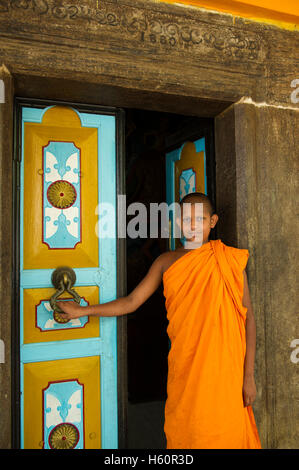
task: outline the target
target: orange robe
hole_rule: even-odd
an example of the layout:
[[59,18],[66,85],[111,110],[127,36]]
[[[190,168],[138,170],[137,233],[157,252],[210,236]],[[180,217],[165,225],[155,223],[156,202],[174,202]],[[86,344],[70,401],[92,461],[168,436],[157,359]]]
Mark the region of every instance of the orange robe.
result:
[[164,429],[167,441],[167,449],[260,449],[261,445],[252,408],[243,404],[243,370],[246,347],[246,335],[245,324],[247,308],[242,305],[243,291],[243,274],[249,255],[248,250],[227,246],[219,239],[210,241],[180,257],[163,274],[165,305],[169,322],[167,330],[171,343],[168,360],[167,398],[165,408],[165,418]]

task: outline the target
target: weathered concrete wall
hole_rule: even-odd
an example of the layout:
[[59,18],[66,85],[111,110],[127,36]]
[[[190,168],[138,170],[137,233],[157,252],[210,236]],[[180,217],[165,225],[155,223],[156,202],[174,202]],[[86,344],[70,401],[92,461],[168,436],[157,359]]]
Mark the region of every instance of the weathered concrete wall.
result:
[[[240,103],[233,106],[216,118],[216,167],[217,205],[221,219],[219,227],[220,237],[236,246],[248,248],[250,255],[247,267],[250,291],[257,325],[257,337],[255,371],[257,390],[257,397],[253,407],[263,446],[267,448],[297,448],[298,444],[299,402],[298,397],[299,367],[291,359],[291,342],[298,337],[298,296],[297,291],[298,265],[298,221],[296,205],[298,190],[299,151],[296,145],[296,135],[299,129],[299,111],[268,106]],[[232,132],[228,141],[224,137],[229,128]],[[228,198],[232,191],[234,198]]]
[[12,320],[11,303],[12,293],[11,278],[12,260],[11,256],[12,252],[12,243],[11,239],[12,229],[12,161],[13,143],[12,139],[13,119],[13,87],[12,78],[5,66],[0,66],[0,78],[4,83],[5,102],[3,104],[0,94],[0,206],[0,339],[4,341],[5,351],[5,362],[0,364],[0,448],[10,448],[11,442],[11,326]]

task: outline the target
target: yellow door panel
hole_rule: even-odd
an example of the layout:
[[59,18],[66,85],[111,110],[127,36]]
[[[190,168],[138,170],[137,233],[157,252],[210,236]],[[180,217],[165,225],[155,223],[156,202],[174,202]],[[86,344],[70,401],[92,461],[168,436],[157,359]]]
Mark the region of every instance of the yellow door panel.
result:
[[[184,146],[181,153],[180,160],[175,162],[175,200],[180,201],[185,194],[182,190],[182,183],[180,186],[180,179],[182,172],[189,169],[193,170],[194,174],[194,179],[195,189],[191,192],[200,192],[205,193],[206,190],[205,185],[204,151],[196,152],[196,148],[194,142],[187,142]],[[182,194],[179,193],[181,190]]]
[[51,448],[61,449],[82,448],[92,449],[101,447],[100,379],[100,356],[24,364],[24,447],[28,449]]
[[[27,157],[24,174],[24,269],[31,269],[56,268],[61,262],[74,268],[85,267],[98,267],[99,254],[98,249],[98,238],[96,232],[97,215],[95,209],[98,203],[98,136],[97,129],[81,127],[80,120],[76,113],[68,108],[55,107],[48,110],[45,114],[42,123],[24,123],[25,133],[24,152]],[[73,144],[80,154],[80,170],[78,174],[81,186],[80,197],[80,220],[81,240],[72,248],[52,248],[44,241],[43,226],[43,198],[50,197],[55,198],[55,187],[59,204],[59,198],[62,193],[58,185],[52,186],[52,193],[43,194],[43,175],[47,176],[48,168],[43,168],[43,161],[41,157],[51,142],[68,142]],[[52,172],[56,172],[59,181],[59,175],[57,165],[53,164]],[[73,187],[69,184],[63,182],[64,186]]]
[[[48,301],[56,290],[49,288],[35,288],[33,289],[24,289],[24,296],[23,300],[24,310],[24,343],[36,343],[50,341],[57,341],[75,339],[79,339],[91,337],[99,337],[99,317],[81,317],[62,324],[56,322],[53,316],[53,312]],[[96,286],[77,286],[76,291],[81,298],[84,299],[86,304],[94,305],[99,303],[99,288]],[[66,292],[58,299],[61,300],[69,298],[72,299],[72,296]]]

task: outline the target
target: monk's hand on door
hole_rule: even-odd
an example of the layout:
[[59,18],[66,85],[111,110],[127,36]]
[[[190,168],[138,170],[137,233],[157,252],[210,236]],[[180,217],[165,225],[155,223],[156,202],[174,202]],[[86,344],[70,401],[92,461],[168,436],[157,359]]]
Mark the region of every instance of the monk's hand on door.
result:
[[84,316],[84,307],[82,307],[75,302],[73,301],[64,301],[66,302],[60,301],[56,301],[56,304],[64,313],[59,314],[61,315],[68,320],[78,318]]
[[256,387],[254,377],[253,375],[245,375],[243,381],[243,399],[244,407],[246,407],[252,405],[256,397]]

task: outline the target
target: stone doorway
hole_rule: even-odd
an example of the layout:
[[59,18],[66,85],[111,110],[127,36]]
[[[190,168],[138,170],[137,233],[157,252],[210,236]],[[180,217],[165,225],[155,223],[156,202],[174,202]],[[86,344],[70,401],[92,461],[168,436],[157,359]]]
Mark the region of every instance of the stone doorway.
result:
[[[123,318],[119,322],[119,348],[120,368],[119,444],[119,448],[164,448],[166,444],[163,428],[164,422],[164,408],[166,397],[167,363],[168,343],[166,332],[167,322],[162,288],[139,310],[145,310],[136,315],[137,322]],[[148,148],[154,150],[154,159],[160,170],[160,184],[150,178],[148,182],[160,190],[157,198],[153,197],[153,203],[165,199],[165,150],[172,148],[186,136],[186,129],[194,136],[201,131],[209,129],[209,144],[214,168],[214,118],[205,116],[224,108],[224,103],[216,102],[206,109],[206,101],[198,107],[200,100],[192,106],[191,102],[187,104],[178,96],[178,113],[173,105],[167,104],[168,99],[158,99],[149,107],[154,109],[142,109],[146,103],[136,94],[135,108],[122,106],[124,117],[124,129],[119,136],[126,148],[126,158],[122,170],[126,175],[126,194],[128,195],[130,172],[132,141],[137,138],[132,135],[130,126],[143,121],[150,126],[137,126],[137,137],[143,139],[143,158],[145,158]],[[23,96],[20,100],[52,104],[64,104],[72,106],[83,106],[82,103],[67,102],[53,99],[50,97],[55,95],[53,85],[50,79],[46,100],[40,97],[45,91],[45,79],[36,80],[35,96],[31,98],[32,88],[25,90],[27,81],[19,77],[15,83],[17,89]],[[142,344],[150,343],[151,339],[159,344],[159,349],[155,351],[156,356],[145,374],[140,361],[136,363],[133,358],[135,354],[146,362],[150,359],[148,352],[132,339],[138,328],[147,332],[146,340]],[[144,264],[139,266],[138,273],[134,269],[134,247],[129,246],[127,239],[127,265],[128,293],[132,290],[146,273],[144,269],[149,263],[149,256]],[[152,322],[152,329],[144,329],[146,322],[141,322],[138,327],[138,317],[145,319],[151,308],[155,308],[160,305],[160,312],[165,312]],[[166,241],[161,239],[152,250],[144,250],[151,255],[151,263],[159,253],[168,249]],[[18,447],[18,411],[15,405],[13,411],[15,445]],[[209,188],[208,193],[216,202],[215,174],[212,182],[209,177]],[[154,339],[150,337],[149,332],[153,332],[155,328],[161,330]],[[128,364],[123,363],[126,347],[128,347]],[[13,381],[17,380],[16,376],[17,368],[13,364]],[[193,108],[203,113],[204,117],[194,115]],[[125,289],[124,277],[120,278],[121,289]],[[15,396],[13,403],[17,404],[17,393],[13,392]],[[172,111],[165,113],[165,106]],[[78,94],[74,88],[74,98]],[[128,369],[128,377],[124,376]],[[92,107],[95,103],[86,105]],[[160,368],[155,369],[158,363]],[[103,103],[97,103],[100,107]],[[124,245],[120,250],[124,251]],[[16,349],[13,344],[16,356]]]

